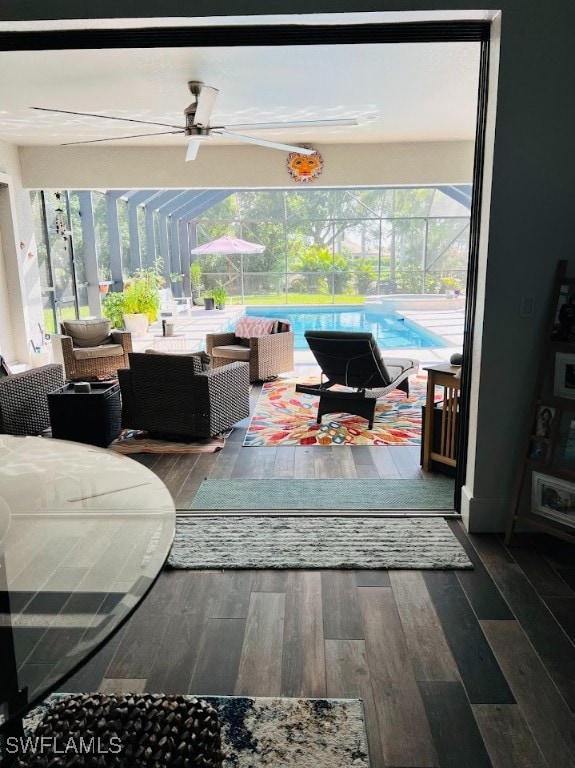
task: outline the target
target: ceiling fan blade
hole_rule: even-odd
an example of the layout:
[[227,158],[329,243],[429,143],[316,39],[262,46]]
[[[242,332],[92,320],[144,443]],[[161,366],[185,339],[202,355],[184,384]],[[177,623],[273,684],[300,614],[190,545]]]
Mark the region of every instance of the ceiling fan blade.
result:
[[226,131],[227,130],[212,130],[211,132],[220,135],[228,137],[238,141],[257,145],[273,149],[277,149],[289,152],[297,152],[301,154],[308,155],[314,154],[315,150],[267,140],[242,134],[238,134]]
[[198,154],[201,142],[192,140],[188,142],[188,145],[185,158],[186,162],[195,160]]
[[357,119],[333,119],[300,121],[274,122],[245,124],[238,124],[218,126],[218,128],[237,130],[260,130],[290,128],[306,128],[327,127],[350,126],[357,126],[359,123]]
[[112,137],[89,140],[86,140],[64,143],[59,146],[68,146],[73,145],[94,143],[110,141],[114,141],[152,136],[184,133],[183,129],[175,131],[168,131],[153,133],[140,134],[128,136]]
[[121,121],[165,127],[177,128],[181,128],[181,126],[156,122],[120,117],[116,117],[92,113],[78,112],[66,110],[35,107],[31,107],[31,109],[42,111],[79,116],[85,116],[111,120]]
[[197,105],[194,117],[194,125],[205,127],[208,126],[212,110],[219,91],[212,87],[206,86],[202,86],[198,96]]

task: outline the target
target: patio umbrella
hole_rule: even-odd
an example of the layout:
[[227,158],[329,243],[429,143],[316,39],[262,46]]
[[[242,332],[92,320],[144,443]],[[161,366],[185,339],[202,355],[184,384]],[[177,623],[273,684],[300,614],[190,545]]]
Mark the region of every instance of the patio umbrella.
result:
[[244,282],[243,259],[244,254],[262,253],[265,249],[264,245],[249,242],[233,236],[224,236],[197,247],[191,250],[191,254],[197,255],[206,254],[232,255],[236,254],[240,254],[240,271],[242,304],[244,300]]

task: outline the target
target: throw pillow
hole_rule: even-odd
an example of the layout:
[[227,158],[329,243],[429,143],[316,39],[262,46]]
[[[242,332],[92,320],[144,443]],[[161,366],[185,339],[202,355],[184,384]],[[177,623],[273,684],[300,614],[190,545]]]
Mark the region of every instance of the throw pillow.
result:
[[94,347],[111,341],[111,321],[107,319],[94,319],[92,320],[77,320],[63,321],[62,324],[63,333],[71,337],[74,347]]
[[266,318],[247,316],[243,316],[238,322],[234,332],[236,337],[240,339],[246,339],[268,335],[272,334],[277,324],[277,320],[273,318]]

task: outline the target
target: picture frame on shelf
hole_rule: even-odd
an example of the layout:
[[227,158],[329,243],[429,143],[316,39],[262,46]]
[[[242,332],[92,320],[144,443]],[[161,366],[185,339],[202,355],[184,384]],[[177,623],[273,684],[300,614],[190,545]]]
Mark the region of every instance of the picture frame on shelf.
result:
[[561,415],[557,439],[553,454],[553,464],[560,468],[575,472],[575,411],[564,411]]
[[555,416],[556,408],[545,405],[539,405],[536,411],[535,422],[533,426],[533,438],[549,439]]
[[548,440],[537,440],[535,439],[531,441],[529,453],[529,459],[533,461],[545,463],[548,461],[548,457],[550,444]]
[[556,308],[551,333],[551,340],[570,343],[575,343],[575,285],[572,281],[571,283],[562,283],[559,290]]
[[539,516],[544,517],[575,527],[575,483],[541,473],[533,472],[532,479],[531,511]]
[[553,392],[556,397],[571,399],[575,399],[575,354],[562,352],[557,352],[555,356],[555,368],[554,387]]

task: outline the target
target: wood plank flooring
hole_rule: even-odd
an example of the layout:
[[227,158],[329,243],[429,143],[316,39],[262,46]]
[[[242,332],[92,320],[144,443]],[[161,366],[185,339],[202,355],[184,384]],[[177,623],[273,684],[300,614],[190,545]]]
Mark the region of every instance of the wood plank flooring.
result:
[[[372,768],[575,768],[575,546],[545,536],[517,535],[510,549],[495,535],[466,535],[459,521],[448,521],[474,563],[473,571],[165,571],[129,622],[63,690],[141,691],[200,694],[363,698]],[[418,448],[309,448],[241,448],[247,421],[234,431],[219,454],[138,457],[167,483],[179,507],[187,508],[204,477],[360,477],[421,477]]]
[[[563,599],[575,601],[574,583],[563,580],[562,572],[571,572],[575,547],[545,537],[517,538],[518,547],[506,548],[496,535],[466,535],[458,521],[449,522],[476,563],[474,571],[165,571],[124,629],[78,675],[63,686],[63,690],[104,690],[233,695],[363,698],[373,768],[575,768],[575,707],[570,695],[574,681],[575,647],[568,635],[574,616],[553,611],[546,601],[557,598],[537,591],[560,593]],[[513,590],[501,569],[504,563],[514,572]]]
[[[189,510],[201,482],[206,478],[219,479],[233,478],[258,479],[330,479],[382,478],[387,479],[416,478],[434,478],[420,468],[420,446],[356,446],[312,446],[242,447],[249,422],[249,418],[236,425],[221,451],[210,454],[181,454],[177,455],[155,454],[132,455],[131,458],[144,464],[159,476],[172,494],[177,510]],[[253,414],[262,385],[254,385],[250,396],[250,409]]]

